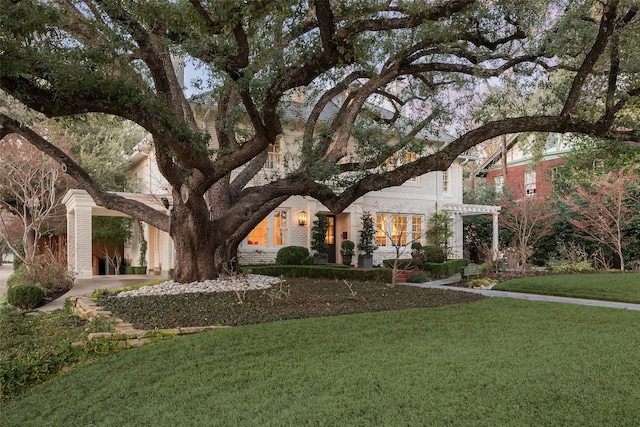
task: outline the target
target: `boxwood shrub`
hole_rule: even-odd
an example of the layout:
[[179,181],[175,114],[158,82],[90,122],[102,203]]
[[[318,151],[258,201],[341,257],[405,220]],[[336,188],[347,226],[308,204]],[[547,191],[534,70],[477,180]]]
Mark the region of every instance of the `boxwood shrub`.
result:
[[442,248],[438,246],[423,246],[421,250],[423,254],[423,258],[422,258],[424,262],[435,263],[441,263],[445,262],[447,258],[446,251]]
[[272,276],[294,277],[299,278],[330,279],[342,279],[358,281],[368,281],[391,282],[392,278],[392,270],[385,268],[378,268],[366,270],[362,270],[350,269],[345,266],[332,265],[327,267],[323,266],[309,265],[300,266],[292,265],[255,265],[257,266],[244,267],[243,271],[247,273],[260,274]]
[[276,264],[281,265],[305,265],[311,263],[310,255],[308,249],[304,247],[298,246],[287,246],[282,248],[277,252],[276,259]]
[[449,260],[442,263],[424,262],[424,260],[421,264],[421,270],[425,271],[435,278],[443,278],[452,276],[460,271],[460,269],[466,267],[471,261],[464,259],[455,259],[453,260]]
[[12,286],[7,289],[7,302],[14,307],[21,309],[30,309],[38,307],[42,304],[45,296],[45,291],[38,286],[26,284]]

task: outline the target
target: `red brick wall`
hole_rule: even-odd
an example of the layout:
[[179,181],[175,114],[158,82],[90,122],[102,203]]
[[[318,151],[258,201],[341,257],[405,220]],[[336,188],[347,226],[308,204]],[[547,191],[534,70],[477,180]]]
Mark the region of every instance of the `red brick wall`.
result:
[[[536,196],[545,197],[549,195],[552,189],[551,174],[551,168],[564,163],[565,159],[559,158],[558,159],[548,160],[541,162],[536,169]],[[524,194],[524,184],[525,172],[529,169],[529,165],[522,165],[520,166],[512,166],[507,168],[507,176],[505,180],[505,187],[509,188],[513,191],[515,196],[519,197]],[[495,176],[502,175],[502,169],[490,170],[487,176],[487,184],[494,185]]]

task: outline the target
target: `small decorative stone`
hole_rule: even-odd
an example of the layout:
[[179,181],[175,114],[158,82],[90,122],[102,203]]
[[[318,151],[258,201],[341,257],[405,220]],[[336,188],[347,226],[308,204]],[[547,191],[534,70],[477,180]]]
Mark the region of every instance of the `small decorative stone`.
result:
[[223,277],[213,280],[207,280],[203,282],[195,282],[184,284],[172,281],[167,281],[157,285],[151,286],[146,286],[135,290],[122,292],[117,295],[119,297],[127,297],[192,293],[205,293],[235,291],[241,292],[249,290],[258,290],[267,289],[276,284],[280,283],[281,279],[277,277],[251,274],[245,276],[241,275],[239,276]]

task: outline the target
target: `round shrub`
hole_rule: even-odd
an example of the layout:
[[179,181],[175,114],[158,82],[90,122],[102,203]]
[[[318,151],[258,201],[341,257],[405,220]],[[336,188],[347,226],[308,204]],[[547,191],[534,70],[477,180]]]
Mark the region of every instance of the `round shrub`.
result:
[[304,265],[309,264],[309,259],[310,255],[308,249],[304,247],[298,246],[289,246],[281,248],[277,253],[276,258],[276,264],[283,265]]
[[59,295],[64,293],[73,287],[73,278],[69,273],[65,267],[49,264],[35,263],[28,266],[22,264],[7,280],[7,287],[22,285],[32,285],[40,287],[47,293]]
[[423,273],[419,273],[419,274],[411,276],[407,278],[407,282],[414,283],[424,283],[430,281],[430,277],[427,274]]
[[446,254],[443,248],[436,246],[422,246],[423,257],[423,261],[427,262],[436,263],[442,263],[446,261]]
[[20,309],[31,309],[40,306],[44,300],[45,292],[42,288],[34,285],[19,285],[8,288],[7,293],[7,302],[11,305]]

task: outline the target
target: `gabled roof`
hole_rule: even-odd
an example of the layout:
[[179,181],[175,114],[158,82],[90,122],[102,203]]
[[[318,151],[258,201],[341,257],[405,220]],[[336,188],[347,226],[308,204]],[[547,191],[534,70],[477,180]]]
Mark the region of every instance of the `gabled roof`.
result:
[[[478,169],[475,174],[476,177],[486,177],[489,171],[496,163],[502,159],[502,148],[500,148],[491,155],[482,163]],[[507,137],[506,152],[510,151],[516,144],[519,138],[520,134],[514,134]]]

